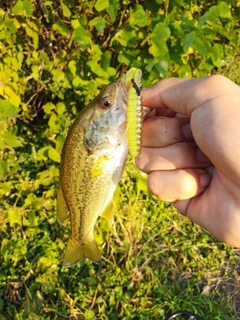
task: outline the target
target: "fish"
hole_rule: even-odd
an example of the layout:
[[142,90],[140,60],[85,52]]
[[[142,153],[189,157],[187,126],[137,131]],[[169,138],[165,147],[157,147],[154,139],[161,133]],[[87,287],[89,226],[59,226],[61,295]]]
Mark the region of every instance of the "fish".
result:
[[112,200],[115,189],[121,178],[128,153],[128,143],[126,131],[126,124],[127,102],[128,93],[125,85],[126,81],[126,77],[124,73],[118,80],[111,83],[104,88],[100,92],[87,107],[82,110],[75,120],[70,128],[62,150],[60,166],[60,180],[57,198],[57,219],[61,225],[68,216],[68,212],[70,213],[71,233],[69,238],[63,263],[64,267],[70,267],[76,264],[83,258],[88,258],[95,262],[100,262],[102,258],[95,240],[93,230],[99,216],[105,217],[111,222],[113,219],[113,204]]

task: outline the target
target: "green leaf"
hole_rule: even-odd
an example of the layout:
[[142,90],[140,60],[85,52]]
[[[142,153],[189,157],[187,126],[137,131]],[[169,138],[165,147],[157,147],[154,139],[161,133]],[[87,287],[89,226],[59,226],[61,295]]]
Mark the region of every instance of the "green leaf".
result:
[[37,160],[42,160],[46,161],[48,158],[48,154],[49,146],[45,146],[47,147],[44,147],[38,150],[37,155]]
[[67,36],[68,34],[68,28],[66,24],[60,20],[57,20],[57,22],[53,24],[53,30],[58,32],[59,33],[64,36]]
[[215,67],[220,67],[224,64],[223,57],[223,49],[222,45],[218,44],[214,44],[213,48],[212,46],[212,51],[210,55],[213,63]]
[[46,103],[43,107],[45,113],[48,114],[52,114],[52,110],[56,109],[55,108],[55,105],[51,102],[47,102],[49,103]]
[[112,55],[110,51],[104,51],[104,52],[101,57],[101,63],[100,63],[103,70],[107,71],[110,66],[111,60]]
[[155,65],[156,69],[161,72],[164,77],[167,77],[167,73],[169,69],[170,65],[170,59],[166,59],[168,58],[164,59],[159,59],[159,60]]
[[129,50],[124,50],[123,53],[118,55],[118,60],[119,62],[127,65],[128,66],[130,66],[136,58],[140,53],[140,52],[141,51],[137,50],[127,49]]
[[215,21],[219,16],[219,12],[218,7],[214,5],[215,6],[210,7],[209,12],[209,19],[208,17],[209,22],[214,23],[215,23]]
[[65,74],[62,70],[58,69],[52,71],[53,81],[55,82],[59,82],[64,81],[65,75]]
[[84,315],[84,319],[88,320],[96,318],[95,317],[95,312],[92,310],[88,310],[86,311],[85,311]]
[[110,5],[107,7],[107,11],[110,17],[112,23],[114,23],[116,20],[116,11],[118,11],[114,9],[116,8],[112,5]]
[[48,159],[48,158],[58,163],[60,162],[60,155],[57,150],[50,146],[46,146],[48,147],[44,147],[38,150],[37,155],[37,159],[40,160],[44,160],[44,161]]
[[162,40],[167,41],[165,40],[169,39],[171,33],[169,28],[167,27],[165,23],[161,22],[155,26],[155,27],[153,31],[152,38],[153,36],[153,41],[157,43],[161,41]]
[[91,26],[95,26],[95,27],[100,34],[103,34],[106,24],[104,19],[101,17],[96,17],[90,21],[89,24]]
[[0,179],[4,177],[3,176],[7,173],[7,162],[3,160],[0,160]]
[[38,47],[39,38],[38,36],[38,32],[37,32],[31,28],[27,25],[26,27],[26,31],[27,35],[33,39],[33,43],[34,49],[37,49]]
[[168,47],[166,43],[166,42],[170,36],[171,33],[169,28],[163,22],[159,22],[155,27],[152,33],[152,45],[149,50],[150,53],[155,57],[161,56],[164,54],[168,53]]
[[52,62],[49,58],[48,54],[45,52],[40,52],[39,57],[39,59],[43,61],[44,63],[44,67],[43,67],[44,69],[49,71],[53,69],[52,68],[54,63],[53,59]]
[[193,49],[198,51],[200,55],[204,56],[207,52],[207,49],[204,42],[203,41],[203,40],[198,37],[195,37],[192,45]]
[[4,10],[0,8],[0,16],[2,19],[5,15],[5,11]]
[[134,29],[132,27],[128,26],[118,31],[113,38],[112,38],[110,42],[110,45],[111,47],[114,41],[114,40],[118,41],[121,45],[125,47],[127,46],[132,48],[136,41],[136,33]]
[[34,209],[38,210],[42,208],[42,204],[43,200],[42,198],[38,197],[33,193],[29,193],[25,199],[23,206],[24,209]]
[[12,13],[15,15],[22,15],[23,7],[23,1],[19,0],[19,2],[18,0],[12,9]]
[[30,1],[28,0],[23,0],[23,11],[25,16],[31,16],[33,12],[33,7]]
[[64,16],[68,18],[71,16],[71,12],[67,6],[63,1],[60,1],[60,3],[63,13]]
[[38,65],[32,65],[31,67],[32,75],[34,80],[38,81],[39,77],[39,69]]
[[105,71],[101,69],[99,64],[98,61],[97,62],[94,58],[93,60],[89,60],[87,63],[87,64],[91,69],[93,73],[94,73],[100,77],[104,77]]
[[11,147],[15,148],[17,147],[21,147],[23,146],[22,143],[17,136],[10,133],[5,133],[1,134],[1,136],[5,143]]
[[13,228],[14,224],[20,224],[21,222],[21,215],[20,208],[12,208],[8,210],[8,217],[11,228],[12,226]]
[[231,12],[229,7],[227,3],[222,1],[218,4],[219,16],[222,18],[226,18],[231,19]]
[[155,57],[160,57],[165,54],[168,53],[168,47],[166,42],[168,38],[169,38],[171,33],[169,28],[163,22],[159,22],[155,27],[153,30],[152,35],[152,44],[149,49],[149,52]]
[[10,31],[12,34],[17,32],[17,29],[15,25],[14,24],[13,20],[8,17],[6,17],[5,22],[6,26]]
[[189,48],[192,44],[194,40],[196,35],[195,31],[190,32],[189,35],[188,33],[184,42],[183,51],[186,52],[187,52]]
[[58,114],[59,115],[64,115],[62,114],[66,111],[66,107],[64,103],[62,102],[58,102],[60,103],[57,103],[56,107],[56,111]]
[[1,255],[5,258],[3,259],[7,259],[9,250],[10,248],[10,241],[7,239],[3,238],[1,241]]
[[136,5],[134,9],[133,13],[131,13],[129,20],[130,25],[136,26],[143,27],[147,25],[147,15],[142,6],[140,5]]
[[89,44],[90,37],[89,36],[86,30],[83,26],[80,26],[76,28],[73,33],[72,36],[71,40],[73,40],[77,42],[80,47],[82,47],[82,49],[85,49]]
[[1,30],[0,36],[0,40],[3,39],[7,39],[11,36],[11,32],[9,30],[5,29],[6,30]]
[[28,0],[22,0],[24,1],[18,0],[14,7],[12,9],[12,13],[15,15],[31,16],[33,12],[33,7],[30,1]]
[[39,220],[34,211],[29,211],[31,212],[28,212],[27,216],[29,223],[29,225],[27,226],[32,227],[37,227],[38,225]]
[[53,112],[49,120],[48,124],[52,131],[56,132],[60,132],[58,131],[62,128],[61,127],[58,116],[54,113]]
[[53,264],[56,263],[56,259],[48,257],[43,257],[45,256],[41,257],[40,258],[37,263],[38,267],[46,269],[44,268],[47,268]]
[[76,76],[77,74],[77,68],[78,70],[77,62],[73,60],[71,60],[68,65],[68,67],[73,76]]
[[188,65],[182,65],[178,70],[179,77],[184,78],[190,78],[192,75],[192,71],[190,66]]
[[64,136],[60,136],[62,135],[58,136],[56,140],[57,140],[56,143],[55,147],[58,153],[61,154],[61,153],[65,140],[66,137]]
[[99,12],[105,9],[109,6],[109,0],[97,0],[97,1],[94,6],[97,11]]
[[18,116],[18,112],[15,106],[9,102],[5,100],[0,99],[0,121],[5,121],[9,119],[10,118],[16,118]]
[[29,27],[37,32],[41,31],[40,30],[40,26],[38,22],[32,21],[30,19],[27,23]]
[[120,0],[110,0],[109,3],[109,5],[106,10],[110,17],[112,23],[114,23],[116,19],[116,17],[118,14],[118,9],[120,4]]
[[[3,87],[4,96],[6,96],[8,98],[9,102],[13,104],[14,106],[18,107],[21,101],[21,100],[20,96],[16,93],[16,89],[15,91],[11,86],[7,86]],[[2,88],[0,86],[0,92]]]
[[0,183],[0,196],[6,195],[6,194],[10,192],[13,186],[12,187],[12,182],[9,181],[7,182]]

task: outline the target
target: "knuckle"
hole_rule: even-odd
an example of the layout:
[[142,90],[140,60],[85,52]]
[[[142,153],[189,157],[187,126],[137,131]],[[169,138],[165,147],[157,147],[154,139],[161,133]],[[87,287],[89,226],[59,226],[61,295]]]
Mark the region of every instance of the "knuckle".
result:
[[179,177],[176,177],[176,186],[177,192],[179,196],[179,199],[188,199],[196,195],[197,188],[197,184],[195,178],[191,175],[190,174],[183,171],[181,171],[176,175]]
[[208,77],[206,77],[206,84],[210,83],[209,84],[209,85],[212,89],[213,90],[217,92],[219,91],[219,88],[223,88],[224,91],[228,91],[228,85],[232,83],[231,82],[229,79],[222,75],[212,75]]

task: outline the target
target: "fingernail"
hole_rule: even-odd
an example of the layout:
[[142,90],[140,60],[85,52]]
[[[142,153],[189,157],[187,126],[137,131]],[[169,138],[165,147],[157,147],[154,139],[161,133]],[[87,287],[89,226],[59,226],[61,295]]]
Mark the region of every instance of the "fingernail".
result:
[[199,162],[209,162],[209,160],[207,156],[206,156],[198,147],[196,151],[197,155],[197,158]]
[[204,173],[200,175],[200,186],[203,188],[205,188],[210,184],[211,178],[210,174],[206,173]]
[[191,129],[190,124],[187,124],[182,127],[182,131],[186,139],[192,141],[194,140],[194,138],[192,134],[192,130]]

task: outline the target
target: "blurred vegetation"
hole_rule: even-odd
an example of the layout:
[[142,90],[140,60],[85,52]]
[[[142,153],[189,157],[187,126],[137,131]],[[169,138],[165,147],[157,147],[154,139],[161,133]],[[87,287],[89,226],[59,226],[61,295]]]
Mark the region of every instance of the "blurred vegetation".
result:
[[110,231],[104,219],[100,220],[96,235],[104,260],[100,266],[86,260],[71,269],[63,268],[61,263],[70,230],[68,222],[60,228],[55,217],[60,155],[62,146],[69,127],[78,113],[97,93],[101,87],[119,77],[121,73],[131,67],[141,68],[143,72],[143,85],[148,86],[160,79],[168,77],[196,77],[219,73],[227,76],[240,85],[240,41],[239,37],[240,1],[154,0],[150,1],[110,0],[85,1],[67,0],[6,0],[1,3],[0,16],[0,240],[0,319],[164,319],[170,312],[185,309],[195,312],[205,319],[238,319],[240,310],[239,281],[239,252],[218,242],[205,232],[182,217],[167,203],[159,201],[146,190],[145,176],[139,173],[130,160],[115,196],[116,222]]

